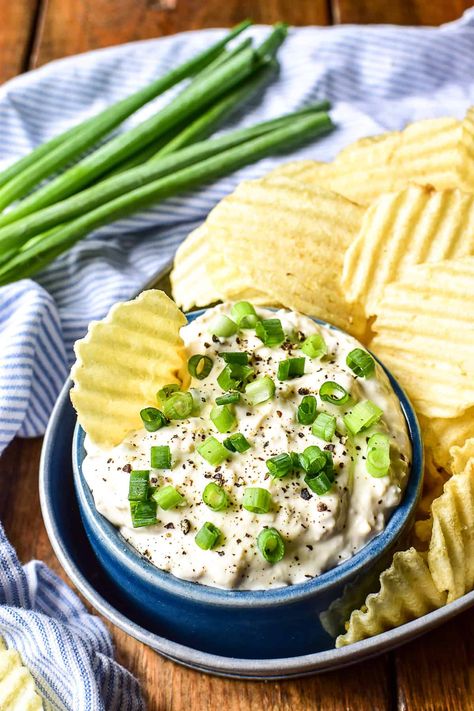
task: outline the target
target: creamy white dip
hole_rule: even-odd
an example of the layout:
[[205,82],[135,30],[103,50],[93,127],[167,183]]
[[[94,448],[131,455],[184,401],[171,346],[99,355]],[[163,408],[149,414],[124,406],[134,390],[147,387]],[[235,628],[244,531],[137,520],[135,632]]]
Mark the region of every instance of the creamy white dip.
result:
[[[346,363],[346,355],[361,344],[338,331],[321,327],[309,318],[294,312],[256,309],[261,318],[279,318],[286,334],[322,334],[329,352],[321,359],[306,358],[304,376],[281,382],[277,378],[278,361],[303,354],[298,345],[267,348],[250,329],[226,339],[211,337],[209,328],[219,314],[230,314],[230,304],[215,307],[181,330],[189,357],[194,354],[208,354],[215,362],[206,380],[193,379],[190,387],[198,389],[204,402],[199,416],[173,422],[152,434],[143,429],[130,433],[120,445],[108,450],[96,448],[86,437],[87,455],[83,464],[83,473],[92,491],[97,510],[118,527],[123,537],[156,566],[183,579],[223,588],[263,589],[303,582],[348,559],[384,528],[391,511],[400,501],[410,467],[411,449],[404,416],[386,375],[377,363],[375,374],[367,379],[356,377]],[[252,445],[244,454],[235,453],[218,468],[210,465],[195,449],[210,434],[222,442],[228,435],[219,433],[208,416],[217,396],[224,394],[215,380],[225,365],[219,351],[248,351],[257,376],[270,375],[276,384],[275,398],[256,406],[247,405],[244,395],[235,407],[238,423],[234,431],[240,431]],[[168,512],[158,508],[156,525],[133,529],[128,499],[129,469],[150,469],[150,448],[154,445],[170,445],[172,456],[171,470],[150,470],[152,485],[173,484],[186,499],[185,504]],[[336,476],[332,489],[321,497],[307,488],[303,472],[276,479],[269,475],[265,460],[282,452],[301,452],[311,444],[333,453]],[[349,439],[342,418],[349,406],[339,407],[319,400],[319,387],[327,380],[336,382],[350,392],[353,401],[370,400],[383,409],[383,417],[376,425]],[[297,408],[304,394],[316,394],[319,410],[337,416],[337,431],[330,444],[311,433],[311,426],[301,426],[296,419]],[[366,472],[367,438],[375,431],[389,433],[391,467],[387,475],[376,479]],[[273,566],[263,558],[257,546],[257,536],[264,526],[276,528],[285,541],[285,557]],[[263,487],[272,493],[273,507],[267,514],[254,514],[241,507],[245,487]],[[215,513],[201,501],[204,488],[212,480],[223,486],[230,496],[230,507]],[[202,550],[195,544],[195,534],[207,520],[222,531],[222,540],[214,550]]]

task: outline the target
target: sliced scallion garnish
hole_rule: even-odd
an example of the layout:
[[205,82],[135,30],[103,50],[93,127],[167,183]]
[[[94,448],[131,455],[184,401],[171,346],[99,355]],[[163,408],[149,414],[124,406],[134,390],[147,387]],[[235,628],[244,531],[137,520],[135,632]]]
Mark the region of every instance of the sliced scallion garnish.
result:
[[254,371],[250,366],[232,363],[228,363],[217,378],[217,382],[224,391],[233,390],[238,390],[242,389],[249,378],[253,375]]
[[320,386],[319,395],[323,401],[339,406],[346,404],[350,399],[350,395],[342,386],[335,382],[331,381],[327,381]]
[[242,504],[243,508],[250,512],[260,514],[266,513],[270,510],[272,503],[272,498],[270,492],[266,489],[258,487],[250,487],[245,489]]
[[327,346],[323,338],[320,334],[314,334],[306,338],[301,347],[302,351],[309,357],[313,359],[323,357],[327,352]]
[[247,352],[242,351],[232,352],[226,352],[224,351],[219,354],[226,363],[236,364],[241,365],[248,365],[249,360],[249,356]]
[[146,501],[148,496],[149,482],[149,470],[132,470],[130,474],[128,500],[133,502]]
[[222,405],[235,404],[240,401],[240,393],[236,391],[232,392],[228,392],[221,396],[217,397],[215,401],[217,405]]
[[213,365],[213,360],[209,356],[202,354],[197,354],[190,357],[187,365],[189,374],[193,377],[199,380],[205,379],[210,373],[212,369]]
[[367,378],[373,376],[375,369],[375,362],[371,355],[366,351],[360,348],[356,348],[347,355],[346,363],[357,376]]
[[157,399],[163,406],[165,401],[173,394],[180,391],[180,386],[175,383],[166,385],[161,389],[157,393]]
[[374,433],[369,439],[367,446],[367,460],[366,465],[368,473],[375,478],[379,478],[387,475],[390,468],[390,440],[388,435],[381,433]]
[[156,445],[151,447],[150,457],[151,463],[151,468],[162,469],[167,469],[171,468],[171,453],[169,445]]
[[176,392],[169,397],[164,403],[163,408],[165,416],[170,420],[187,419],[192,413],[194,405],[193,395],[189,392]]
[[308,447],[299,455],[302,466],[306,473],[313,476],[323,470],[326,465],[327,461],[325,454],[317,445],[312,445]]
[[229,451],[234,452],[242,453],[248,450],[251,446],[250,444],[243,434],[238,432],[233,434],[226,438],[223,442],[224,445]]
[[333,416],[323,412],[320,412],[317,416],[312,426],[312,434],[328,442],[332,440],[336,430],[336,418]]
[[213,466],[217,466],[221,464],[230,457],[230,451],[213,436],[209,436],[197,448],[198,453],[210,464]]
[[204,489],[202,496],[203,502],[212,510],[216,512],[221,511],[227,508],[229,502],[228,500],[228,496],[224,488],[213,482],[209,482]]
[[171,485],[165,485],[165,486],[158,488],[152,493],[151,498],[164,510],[169,510],[178,506],[184,503],[185,499],[176,488]]
[[130,502],[130,509],[133,527],[135,528],[153,525],[157,523],[156,516],[156,512],[157,506],[155,501],[149,499],[145,501]]
[[275,393],[275,385],[273,380],[268,376],[263,376],[248,384],[245,389],[245,394],[248,401],[251,405],[256,405],[267,401],[273,397]]
[[257,540],[257,544],[260,551],[265,560],[272,564],[279,562],[284,557],[285,551],[285,544],[279,532],[274,528],[264,528],[259,534]]
[[215,525],[210,522],[205,522],[201,528],[198,532],[195,537],[195,542],[201,549],[206,550],[210,550],[214,548],[218,543],[221,536],[221,531]]
[[342,418],[347,428],[352,435],[356,435],[361,431],[367,429],[374,424],[379,421],[383,414],[383,410],[370,400],[366,400],[358,403]]
[[271,475],[275,478],[281,478],[287,475],[294,469],[294,465],[292,457],[289,453],[282,453],[277,455],[266,460],[266,465]]
[[303,357],[293,357],[295,358],[290,358],[280,361],[278,367],[278,379],[282,381],[294,378],[301,377],[304,373],[306,359]]
[[241,329],[246,329],[255,328],[256,324],[259,319],[253,306],[253,305],[245,301],[241,301],[233,305],[231,309],[231,316]]
[[152,432],[156,431],[167,424],[168,420],[162,412],[156,408],[152,407],[146,407],[140,411],[140,416],[142,420],[144,426],[147,431]]
[[285,336],[280,319],[274,318],[270,319],[265,319],[257,322],[255,329],[256,335],[264,344],[265,346],[272,347],[281,345],[285,341]]
[[323,495],[329,492],[332,487],[334,480],[329,474],[323,471],[318,474],[314,476],[308,475],[305,476],[304,480],[308,487],[314,492],[319,495]]
[[236,323],[229,318],[223,314],[220,314],[216,319],[212,325],[210,330],[211,334],[218,337],[227,338],[233,335],[238,332],[238,327]]
[[220,433],[224,433],[228,432],[235,427],[237,423],[237,419],[231,405],[219,405],[215,404],[210,413],[210,419]]
[[297,419],[300,424],[305,425],[311,425],[314,421],[316,417],[317,413],[317,402],[315,396],[311,395],[307,395],[302,398],[301,402],[298,407],[297,412]]

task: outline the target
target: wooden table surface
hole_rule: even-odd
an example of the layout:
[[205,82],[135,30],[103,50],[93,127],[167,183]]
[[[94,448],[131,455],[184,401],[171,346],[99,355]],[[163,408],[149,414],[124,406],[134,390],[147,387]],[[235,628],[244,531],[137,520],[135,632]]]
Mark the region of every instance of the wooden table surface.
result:
[[[474,612],[473,608],[453,621],[392,653],[347,669],[301,680],[277,682],[244,682],[224,680],[185,669],[162,658],[112,625],[108,625],[115,639],[118,659],[141,680],[150,711],[340,711],[349,709],[353,711],[468,711],[474,708]],[[56,58],[110,45],[204,27],[229,26],[246,17],[262,23],[284,20],[295,25],[353,23],[439,24],[458,18],[472,3],[468,0],[0,0],[0,82]],[[65,578],[48,541],[40,513],[37,484],[41,439],[13,441],[0,462],[0,519],[22,562],[39,557]]]

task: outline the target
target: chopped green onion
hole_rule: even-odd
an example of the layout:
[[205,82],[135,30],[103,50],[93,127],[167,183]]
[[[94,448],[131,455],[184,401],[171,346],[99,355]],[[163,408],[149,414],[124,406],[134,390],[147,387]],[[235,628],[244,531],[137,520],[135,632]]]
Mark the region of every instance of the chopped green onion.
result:
[[311,425],[314,421],[316,417],[317,411],[317,403],[316,398],[312,395],[308,395],[303,397],[297,411],[297,419],[300,424],[305,425]]
[[350,395],[342,386],[335,382],[331,381],[323,383],[319,391],[319,395],[322,400],[329,403],[339,406],[346,404],[350,399]]
[[259,534],[257,540],[257,544],[260,551],[265,560],[272,564],[279,562],[284,557],[285,551],[285,544],[279,532],[274,528],[264,528]]
[[293,459],[289,453],[282,453],[277,455],[266,460],[266,465],[271,475],[276,478],[282,478],[291,472],[294,468]]
[[323,338],[320,334],[314,334],[306,338],[301,347],[302,351],[310,358],[318,358],[324,356],[327,352],[327,346]]
[[280,319],[272,318],[274,319],[265,319],[257,322],[255,329],[256,335],[264,344],[266,346],[271,347],[280,345],[285,341],[285,336]]
[[160,389],[157,393],[157,399],[163,406],[165,401],[175,393],[180,391],[180,386],[177,384],[169,384]]
[[201,528],[198,532],[195,537],[195,542],[201,549],[206,550],[210,550],[214,548],[218,543],[221,536],[221,531],[215,525],[210,522],[205,522]]
[[372,476],[377,478],[382,477],[387,475],[390,467],[390,441],[388,435],[381,433],[374,433],[369,439],[367,446],[367,461],[366,465],[368,473]]
[[324,471],[315,476],[307,475],[305,476],[304,480],[308,487],[314,492],[319,495],[323,495],[329,492],[333,485],[334,479],[330,476]]
[[220,355],[226,363],[236,364],[243,365],[248,365],[249,360],[249,356],[247,352],[237,351],[239,352],[221,352]]
[[190,388],[189,391],[193,399],[193,405],[191,413],[191,416],[198,416],[200,412],[205,401],[205,397],[204,400],[199,390],[195,388]]
[[151,500],[144,501],[130,502],[130,509],[133,527],[135,528],[153,525],[157,523],[156,516],[156,512],[157,506],[155,501]]
[[270,510],[272,503],[272,498],[270,492],[264,488],[256,487],[250,487],[245,489],[242,505],[244,509],[250,512],[260,514],[266,513]]
[[223,395],[216,398],[216,404],[218,405],[237,404],[240,400],[240,392],[228,392]]
[[221,313],[214,322],[210,330],[211,334],[218,337],[227,338],[237,333],[238,329],[237,324],[226,316]]
[[202,497],[203,502],[212,510],[216,512],[226,509],[229,503],[227,494],[224,488],[213,482],[207,484],[203,492]]
[[343,417],[343,420],[347,428],[352,435],[356,435],[361,431],[366,429],[378,422],[383,414],[383,410],[369,400],[368,400],[357,403],[352,410]]
[[347,355],[346,363],[356,375],[356,376],[365,378],[370,377],[374,374],[375,368],[375,362],[371,355],[366,351],[357,347]]
[[254,371],[250,366],[228,363],[218,376],[217,382],[224,391],[233,390],[239,390],[243,388],[248,379],[253,375]]
[[306,359],[303,357],[294,357],[279,362],[278,369],[278,377],[281,381],[290,379],[300,377],[304,374],[305,362]]
[[205,441],[196,448],[199,453],[207,462],[213,466],[217,466],[223,463],[230,455],[228,449],[221,444],[215,437],[209,436]]
[[178,492],[176,488],[171,485],[166,485],[155,490],[151,497],[163,510],[168,510],[176,507],[185,502],[185,498]]
[[146,501],[148,496],[149,480],[149,470],[132,470],[130,474],[128,498],[129,501]]
[[249,403],[252,405],[256,405],[267,401],[273,397],[275,393],[275,385],[272,379],[268,376],[263,376],[248,384],[245,389],[245,394]]
[[209,356],[200,354],[196,354],[189,358],[187,366],[189,374],[193,377],[199,380],[205,379],[210,373],[212,369],[213,365],[213,360]]
[[233,411],[229,405],[214,405],[210,413],[210,418],[213,423],[220,433],[224,433],[228,432],[235,427],[237,423],[237,419]]
[[229,451],[242,453],[248,450],[251,446],[250,444],[243,434],[237,432],[231,435],[224,440],[223,444]]
[[165,402],[163,407],[165,416],[170,420],[186,419],[191,415],[194,405],[193,395],[189,392],[182,393],[181,391],[170,396]]
[[232,317],[241,329],[255,328],[256,325],[259,319],[253,306],[253,305],[245,301],[238,302],[232,306],[231,313]]
[[156,408],[152,407],[146,407],[140,411],[140,416],[142,420],[144,426],[147,431],[152,432],[156,431],[167,424],[168,420],[161,411]]
[[167,445],[157,445],[151,447],[151,467],[159,469],[167,469],[171,468],[171,456],[170,447]]
[[300,453],[292,452],[291,451],[290,456],[292,461],[292,465],[293,469],[297,471],[300,470],[304,469],[301,458]]
[[334,436],[336,429],[336,418],[333,416],[323,412],[322,412],[317,415],[312,427],[312,434],[328,442],[330,442]]
[[304,470],[308,475],[313,476],[319,473],[325,468],[327,461],[325,454],[317,445],[311,445],[304,450],[299,456]]

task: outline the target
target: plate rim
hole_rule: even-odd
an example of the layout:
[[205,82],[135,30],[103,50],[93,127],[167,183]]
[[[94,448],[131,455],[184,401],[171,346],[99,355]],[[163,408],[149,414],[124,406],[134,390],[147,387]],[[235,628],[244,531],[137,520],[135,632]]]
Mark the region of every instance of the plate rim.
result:
[[180,644],[147,630],[125,616],[98,592],[77,567],[62,544],[61,534],[55,522],[47,495],[48,467],[49,456],[55,438],[61,435],[61,413],[69,403],[70,379],[63,386],[56,402],[47,427],[41,453],[39,472],[39,488],[41,512],[50,543],[61,565],[72,582],[89,603],[106,618],[118,627],[164,656],[185,666],[205,672],[227,677],[235,677],[243,679],[282,679],[299,677],[351,665],[390,650],[425,633],[474,605],[474,590],[457,600],[422,617],[381,634],[338,649],[332,649],[303,656],[272,659],[240,659],[212,654]]

